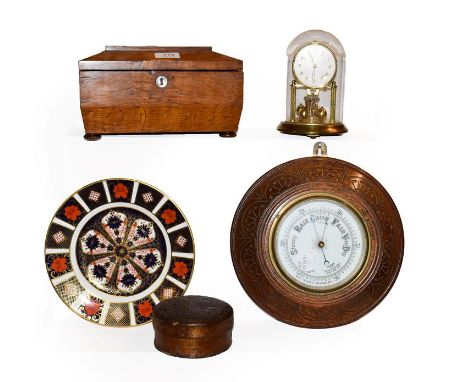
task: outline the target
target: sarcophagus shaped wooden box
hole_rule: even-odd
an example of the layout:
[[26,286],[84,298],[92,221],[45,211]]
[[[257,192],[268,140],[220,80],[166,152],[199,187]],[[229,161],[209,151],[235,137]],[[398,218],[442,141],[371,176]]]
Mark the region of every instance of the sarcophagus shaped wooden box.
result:
[[94,140],[99,139],[103,134],[182,133],[217,133],[225,137],[235,137],[237,131],[243,104],[243,80],[242,61],[212,51],[211,47],[134,47],[108,46],[104,52],[79,61],[81,111],[86,132],[85,139]]

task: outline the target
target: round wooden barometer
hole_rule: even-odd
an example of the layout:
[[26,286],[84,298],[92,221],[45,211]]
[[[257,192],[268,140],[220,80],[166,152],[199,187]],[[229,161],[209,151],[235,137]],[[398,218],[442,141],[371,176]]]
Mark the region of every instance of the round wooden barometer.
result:
[[323,328],[344,325],[359,319],[375,307],[387,294],[395,282],[403,259],[404,239],[402,223],[397,209],[391,197],[380,183],[369,174],[351,163],[328,157],[325,143],[319,142],[314,145],[314,156],[292,160],[274,168],[258,179],[247,192],[240,203],[234,218],[231,231],[231,251],[234,268],[245,291],[259,307],[278,320],[293,325],[312,328]]

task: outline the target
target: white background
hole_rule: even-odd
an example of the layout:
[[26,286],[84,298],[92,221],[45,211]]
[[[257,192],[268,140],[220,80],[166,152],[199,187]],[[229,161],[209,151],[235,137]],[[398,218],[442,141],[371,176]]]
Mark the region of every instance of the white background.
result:
[[[77,2],[57,1],[3,1],[0,6],[1,56],[0,60],[2,249],[1,357],[3,380],[193,380],[360,380],[466,380],[467,304],[466,161],[467,57],[465,40],[468,35],[466,12],[461,1],[290,1],[284,2],[160,1],[82,1]],[[347,51],[347,65],[344,120],[350,131],[346,136],[326,139],[330,155],[352,162],[377,177],[394,198],[403,219],[406,240],[405,257],[400,276],[387,298],[371,314],[348,326],[326,330],[305,330],[281,324],[257,308],[239,285],[231,263],[229,245],[231,218],[246,189],[264,172],[282,162],[311,154],[313,141],[306,138],[280,135],[275,128],[285,115],[286,46],[298,34],[309,29],[324,29],[338,36]],[[236,321],[232,349],[218,357],[201,360],[186,360],[169,357],[154,351],[152,326],[120,330],[100,327],[78,318],[63,305],[50,284],[43,263],[43,242],[51,215],[67,196],[86,183],[109,177],[130,177],[153,184],[174,198],[190,221],[196,240],[196,268],[188,293],[216,296],[233,304]],[[214,136],[177,136],[105,137],[99,142],[84,142],[79,103],[77,60],[102,51],[105,45],[212,45],[216,51],[244,60],[245,100],[238,138],[228,140]]]

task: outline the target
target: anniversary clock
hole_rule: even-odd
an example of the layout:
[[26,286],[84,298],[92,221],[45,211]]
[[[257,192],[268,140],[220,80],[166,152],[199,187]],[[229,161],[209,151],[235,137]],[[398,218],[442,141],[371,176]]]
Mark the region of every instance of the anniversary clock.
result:
[[351,163],[328,157],[325,143],[319,142],[314,145],[314,156],[293,160],[275,167],[257,180],[247,192],[240,203],[233,220],[231,232],[231,250],[233,264],[242,286],[255,303],[266,312],[281,321],[298,326],[314,328],[334,327],[350,323],[360,318],[376,306],[387,294],[396,280],[403,258],[404,240],[402,223],[397,209],[391,197],[380,183],[368,173]]
[[319,30],[311,30],[298,35],[289,45],[287,49],[288,60],[286,120],[280,123],[277,129],[283,133],[308,136],[312,138],[329,135],[340,135],[348,131],[342,121],[345,66],[345,55],[344,48],[336,37],[327,32]]

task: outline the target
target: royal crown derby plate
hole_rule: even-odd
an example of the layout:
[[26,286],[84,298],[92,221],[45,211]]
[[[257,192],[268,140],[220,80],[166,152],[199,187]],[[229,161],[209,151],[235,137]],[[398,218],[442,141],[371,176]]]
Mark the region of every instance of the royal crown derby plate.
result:
[[136,326],[150,322],[154,310],[159,301],[183,295],[190,281],[194,264],[194,243],[192,233],[184,214],[170,198],[158,189],[138,181],[126,179],[107,179],[87,185],[70,196],[57,210],[49,226],[45,242],[45,262],[49,278],[57,294],[70,309],[85,320],[105,326],[120,327]]

